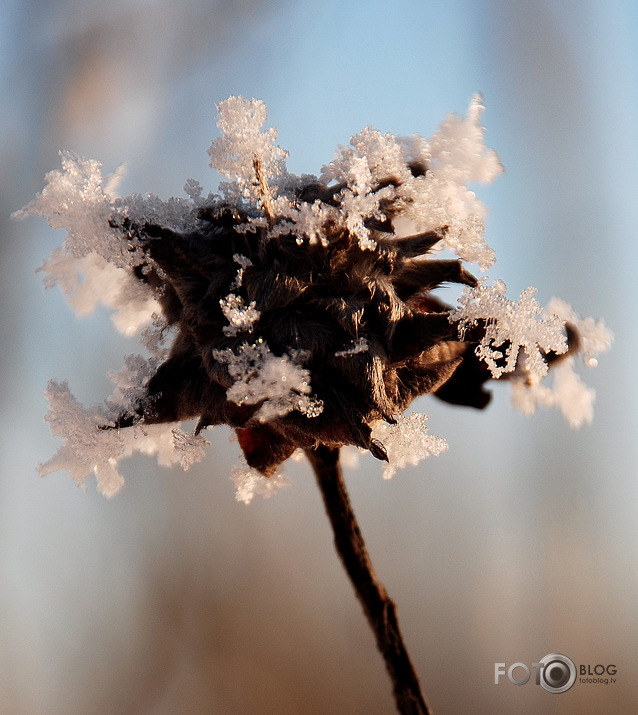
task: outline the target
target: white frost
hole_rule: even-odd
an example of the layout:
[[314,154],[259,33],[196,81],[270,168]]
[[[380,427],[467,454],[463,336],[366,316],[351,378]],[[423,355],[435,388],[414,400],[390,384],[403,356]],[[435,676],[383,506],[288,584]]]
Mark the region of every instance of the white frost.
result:
[[356,354],[369,351],[369,346],[368,342],[365,337],[361,337],[352,342],[351,346],[343,350],[335,352],[335,357],[345,357]]
[[488,286],[483,282],[472,288],[466,287],[459,301],[461,307],[450,315],[450,321],[459,323],[459,330],[462,337],[465,330],[480,321],[485,321],[484,335],[476,351],[477,355],[484,360],[495,378],[501,377],[504,373],[513,372],[517,365],[521,347],[525,354],[525,368],[532,383],[540,381],[547,373],[547,365],[541,352],[553,351],[559,355],[567,350],[567,343],[564,333],[564,322],[554,314],[542,315],[543,310],[534,297],[537,290],[531,287],[522,291],[518,303],[506,298],[506,285],[501,281],[495,281],[494,286]]
[[472,99],[466,118],[451,114],[446,117],[435,134],[427,141],[419,137],[404,140],[404,147],[410,159],[427,164],[427,173],[406,185],[406,207],[404,218],[411,219],[420,231],[431,230],[444,225],[449,226],[444,242],[463,260],[477,263],[482,270],[489,268],[495,261],[495,253],[484,241],[484,220],[487,215],[487,208],[467,185],[470,182],[491,183],[503,170],[497,155],[493,150],[487,148],[484,142],[484,128],[479,124],[483,108],[480,96]]
[[524,373],[514,376],[512,383],[512,404],[525,414],[530,416],[534,414],[538,406],[558,408],[569,425],[574,428],[578,428],[593,421],[593,407],[595,399],[595,391],[586,385],[576,371],[577,357],[589,368],[597,364],[596,356],[610,348],[613,336],[601,320],[590,318],[581,319],[563,299],[553,298],[547,305],[545,313],[572,325],[576,329],[578,336],[578,350],[576,354],[567,356],[563,361],[552,368],[551,387],[544,384],[530,384]]
[[236,492],[235,496],[236,500],[248,504],[252,501],[256,494],[264,498],[269,498],[282,488],[289,487],[291,482],[285,476],[282,471],[278,469],[272,476],[268,477],[263,476],[258,470],[248,466],[242,459],[242,463],[234,468],[231,473],[230,478],[235,486]]
[[577,329],[579,340],[579,353],[586,365],[596,366],[596,358],[599,354],[607,351],[611,346],[613,339],[612,333],[607,329],[602,320],[589,317],[582,319],[565,300],[557,298],[552,298],[547,305],[546,312],[557,316],[562,320],[571,324]]
[[384,422],[377,422],[372,431],[372,437],[382,442],[388,454],[389,462],[384,465],[383,478],[388,480],[395,475],[397,469],[403,468],[407,465],[416,465],[431,454],[437,456],[442,452],[448,449],[448,444],[445,439],[428,434],[426,425],[428,417],[424,414],[413,413],[407,416],[399,416],[395,425]]
[[118,331],[131,337],[151,321],[153,315],[158,309],[158,304],[149,286],[132,276],[129,269],[119,268],[101,256],[94,252],[78,258],[63,249],[56,249],[40,269],[46,273],[45,284],[49,288],[58,283],[67,300],[78,316],[83,316],[93,312],[100,303],[113,310],[112,320]]
[[245,332],[251,332],[254,324],[260,318],[260,313],[256,308],[256,304],[253,300],[247,305],[242,297],[232,293],[220,300],[220,306],[225,317],[228,321],[230,325],[222,327],[225,335],[232,336]]
[[[494,251],[484,242],[484,221],[488,210],[468,186],[469,182],[490,183],[503,169],[496,153],[484,144],[484,129],[480,123],[483,107],[479,96],[473,98],[466,117],[447,116],[435,134],[428,140],[421,137],[399,138],[389,134],[383,134],[369,127],[351,138],[349,147],[340,147],[333,162],[323,167],[321,178],[324,183],[346,184],[342,190],[344,211],[339,217],[358,238],[362,249],[374,250],[374,246],[363,220],[376,216],[380,199],[392,196],[397,207],[402,207],[393,221],[410,223],[414,233],[449,226],[444,241],[461,259],[477,263],[483,271],[495,262]],[[413,176],[407,165],[408,161],[428,168],[425,175]],[[373,194],[372,190],[389,179],[393,184]]]
[[85,408],[77,402],[71,393],[66,382],[60,383],[51,380],[45,392],[51,409],[46,418],[50,422],[52,434],[64,437],[65,442],[55,455],[44,464],[39,465],[39,472],[41,476],[60,470],[66,470],[78,485],[82,485],[88,476],[94,473],[97,479],[100,492],[109,497],[117,493],[123,485],[124,480],[117,468],[117,461],[125,451],[124,441],[117,430],[101,430],[100,427],[110,422],[103,409],[97,407]]
[[[242,197],[257,203],[263,199],[262,189],[256,181],[255,161],[258,162],[264,179],[270,183],[272,190],[278,177],[286,174],[285,161],[288,153],[276,145],[277,131],[274,126],[262,131],[262,126],[267,118],[267,107],[262,100],[249,99],[239,96],[232,96],[218,105],[218,120],[217,124],[223,135],[213,140],[208,152],[211,158],[210,165],[226,176],[234,180],[238,190],[234,190],[232,184],[225,185],[229,197]],[[274,193],[269,198],[274,199]]]
[[213,358],[228,365],[228,372],[236,381],[227,392],[227,399],[239,405],[254,405],[262,403],[254,417],[263,423],[284,415],[295,409],[309,417],[317,416],[323,411],[323,404],[311,395],[310,372],[299,364],[288,354],[277,356],[272,354],[266,342],[260,338],[254,344],[243,343],[238,352],[234,353],[231,349],[213,351]]
[[118,461],[136,452],[156,456],[160,466],[169,467],[179,464],[185,470],[204,456],[204,448],[209,444],[202,435],[183,433],[176,424],[139,425],[119,430],[114,428],[114,421],[122,410],[120,405],[125,405],[136,396],[138,380],[133,358],[122,372],[117,374],[120,384],[111,399],[104,405],[82,406],[72,395],[66,382],[50,381],[46,391],[49,409],[46,419],[50,422],[52,434],[63,437],[64,443],[52,458],[38,468],[41,476],[57,471],[66,470],[77,484],[83,486],[88,477],[95,473],[99,492],[108,497],[114,496],[124,485],[124,479],[118,468]]
[[46,218],[53,229],[66,228],[65,250],[77,259],[94,252],[121,268],[131,264],[131,254],[122,244],[120,232],[108,225],[114,208],[110,197],[104,190],[100,162],[85,159],[69,151],[61,153],[62,171],[51,171],[46,175],[47,185],[38,196],[13,216],[20,219],[30,215],[39,215]]
[[321,180],[325,183],[333,182],[346,184],[351,188],[357,186],[359,190],[370,190],[374,184],[392,177],[400,181],[409,181],[411,175],[406,165],[404,151],[398,139],[390,133],[384,134],[370,127],[366,127],[361,132],[350,139],[350,147],[339,147],[334,160],[322,168]]
[[530,385],[523,379],[515,378],[512,382],[512,405],[527,415],[532,416],[538,406],[558,408],[569,425],[575,429],[591,422],[593,418],[593,406],[595,398],[595,391],[584,383],[574,369],[574,358],[568,357],[564,362],[553,367],[552,372],[553,387],[549,387],[544,384]]

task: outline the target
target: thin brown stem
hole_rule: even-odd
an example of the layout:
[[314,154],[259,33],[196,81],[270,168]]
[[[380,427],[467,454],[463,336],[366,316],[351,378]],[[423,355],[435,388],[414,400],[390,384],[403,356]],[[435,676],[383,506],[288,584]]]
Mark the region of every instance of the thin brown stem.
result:
[[339,449],[322,445],[305,451],[314,469],[325,507],[333,529],[336,549],[363,608],[392,681],[394,694],[398,712],[404,715],[426,715],[430,712],[425,703],[416,674],[412,665],[399,628],[396,607],[375,575],[363,538],[350,502],[339,462]]

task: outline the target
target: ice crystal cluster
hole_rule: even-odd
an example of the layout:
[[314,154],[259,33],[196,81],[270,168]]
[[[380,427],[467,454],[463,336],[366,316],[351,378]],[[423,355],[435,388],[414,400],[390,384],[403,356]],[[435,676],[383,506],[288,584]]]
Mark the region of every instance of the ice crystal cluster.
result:
[[[52,227],[66,229],[66,241],[43,266],[47,286],[58,284],[77,313],[90,312],[99,302],[113,309],[116,328],[129,335],[139,334],[147,356],[129,356],[122,371],[113,374],[114,393],[102,406],[82,407],[65,384],[52,381],[47,388],[51,429],[65,440],[57,454],[39,469],[44,474],[64,468],[80,485],[94,472],[101,493],[114,495],[124,484],[118,461],[135,451],[156,454],[160,464],[188,467],[205,454],[203,429],[225,423],[234,429],[243,452],[242,464],[231,474],[239,499],[248,503],[256,493],[267,497],[286,482],[280,467],[288,457],[321,444],[358,447],[387,462],[383,475],[448,448],[445,440],[427,434],[425,414],[404,414],[416,397],[429,393],[448,402],[482,408],[490,400],[484,384],[491,378],[509,379],[515,405],[530,415],[539,405],[558,406],[573,427],[591,420],[593,395],[573,369],[578,355],[590,366],[611,341],[601,321],[581,320],[567,304],[555,299],[543,310],[530,287],[515,302],[507,298],[505,283],[475,278],[462,264],[475,263],[484,274],[496,258],[484,239],[485,207],[468,185],[492,181],[502,168],[495,153],[485,146],[479,97],[472,100],[467,116],[448,115],[432,138],[399,138],[367,127],[341,148],[319,176],[289,174],[274,128],[265,129],[265,103],[233,96],[218,106],[220,135],[210,146],[211,165],[227,177],[216,194],[205,196],[196,181],[186,182],[187,198],[164,201],[151,195],[115,196],[115,177],[103,180],[99,163],[62,152],[62,171],[52,171],[41,194],[16,215],[44,215]],[[445,305],[432,292],[446,281],[465,286],[456,309]],[[548,369],[553,366],[554,386],[544,384]],[[197,419],[195,429],[185,430],[179,423]],[[441,247],[457,257],[434,257]]]

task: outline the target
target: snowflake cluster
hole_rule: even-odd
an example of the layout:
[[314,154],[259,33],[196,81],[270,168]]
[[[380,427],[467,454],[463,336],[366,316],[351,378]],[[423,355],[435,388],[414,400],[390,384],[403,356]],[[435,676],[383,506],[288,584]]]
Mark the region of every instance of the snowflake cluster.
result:
[[[128,357],[122,371],[112,375],[116,391],[103,405],[85,408],[76,401],[66,384],[52,381],[47,388],[51,429],[65,444],[39,471],[67,470],[79,485],[95,473],[100,491],[110,497],[123,486],[118,461],[136,451],[157,455],[160,464],[187,467],[202,458],[207,443],[199,430],[224,421],[236,429],[247,460],[232,475],[240,501],[250,502],[254,494],[269,496],[286,482],[279,463],[322,439],[338,446],[354,445],[388,461],[383,476],[447,448],[445,440],[427,434],[425,414],[400,415],[417,395],[431,392],[447,401],[483,407],[487,401],[480,387],[490,376],[510,382],[514,405],[531,415],[538,406],[558,406],[572,427],[591,421],[594,395],[573,369],[579,356],[590,367],[612,340],[602,322],[578,317],[566,303],[555,299],[543,310],[530,287],[512,302],[502,281],[475,280],[460,264],[470,261],[486,272],[496,258],[484,239],[485,207],[468,185],[490,182],[503,170],[495,152],[485,146],[480,96],[473,99],[466,116],[448,115],[433,136],[401,138],[366,127],[315,176],[296,177],[286,170],[287,152],[276,145],[277,130],[264,127],[268,114],[264,102],[234,96],[218,105],[220,136],[209,146],[210,164],[230,180],[220,186],[221,196],[203,196],[201,185],[190,179],[184,187],[188,198],[164,201],[152,195],[115,196],[118,172],[103,180],[100,163],[62,152],[62,171],[49,172],[45,190],[14,216],[41,215],[66,232],[65,242],[42,267],[47,287],[58,284],[77,314],[90,313],[99,302],[111,308],[116,328],[127,335],[140,334],[150,357]],[[457,309],[449,309],[429,294],[444,280],[466,284]],[[445,244],[460,260],[435,262],[425,254]],[[183,432],[178,425],[190,411],[201,416],[195,432]],[[177,328],[177,338],[169,351],[164,338]],[[553,387],[544,385],[548,367],[552,367]],[[272,461],[263,455],[264,443],[274,451]]]
[[[232,180],[221,187],[229,199],[241,198],[256,202],[262,201],[264,197],[264,186],[271,187],[280,176],[286,175],[285,160],[289,153],[274,144],[278,134],[274,126],[263,131],[262,127],[267,118],[267,107],[262,100],[250,100],[234,96],[218,105],[219,115],[217,124],[223,136],[214,139],[208,151],[211,158],[210,165]],[[271,189],[267,189],[268,199],[274,198],[270,194]],[[256,164],[260,168],[257,176],[255,170]]]
[[487,364],[493,376],[499,379],[504,373],[513,372],[519,362],[519,350],[523,350],[525,354],[525,366],[532,380],[537,383],[547,374],[548,366],[542,356],[552,351],[559,355],[565,353],[568,347],[564,329],[565,323],[554,314],[542,315],[543,309],[534,297],[537,291],[531,286],[522,292],[517,303],[506,298],[507,286],[501,281],[496,281],[492,287],[481,284],[470,289],[466,288],[460,299],[460,309],[450,314],[450,321],[458,322],[462,337],[468,327],[482,319],[486,324],[485,332],[476,350],[477,355]]
[[[539,405],[559,408],[571,427],[579,427],[593,420],[594,391],[585,385],[575,370],[576,357],[567,354],[568,345],[565,333],[566,324],[578,337],[578,355],[587,367],[597,366],[596,356],[611,346],[611,334],[601,321],[590,318],[581,319],[564,300],[553,298],[544,310],[534,297],[537,290],[530,286],[522,292],[517,303],[506,298],[506,285],[501,281],[495,281],[494,287],[483,284],[465,290],[459,301],[460,309],[450,314],[450,320],[458,322],[461,334],[479,321],[485,321],[486,327],[483,337],[476,349],[476,354],[484,361],[495,378],[499,378],[505,373],[511,373],[512,403],[525,414],[532,416]],[[548,373],[547,356],[551,353],[565,357],[553,369],[553,388],[541,383]]]
[[228,365],[229,374],[236,381],[227,392],[227,398],[239,406],[246,405],[261,405],[253,417],[263,423],[290,412],[294,409],[309,417],[315,417],[321,414],[323,408],[321,401],[311,396],[310,373],[298,363],[304,356],[284,354],[280,356],[273,355],[266,343],[260,338],[254,343],[243,343],[236,354],[230,349],[214,352],[215,359]]
[[74,398],[66,382],[50,381],[45,394],[50,405],[46,419],[50,422],[52,434],[64,437],[64,444],[52,458],[38,467],[41,476],[60,470],[66,470],[78,485],[83,485],[87,477],[92,474],[96,476],[98,488],[102,494],[109,497],[114,495],[124,486],[124,478],[118,468],[118,461],[137,452],[148,455],[155,455],[160,466],[168,467],[179,465],[185,470],[204,456],[204,452],[209,443],[202,435],[185,433],[174,425],[136,425],[130,430],[105,429],[113,422],[114,413],[111,406],[96,405],[84,407]]
[[237,500],[246,504],[251,503],[255,495],[265,498],[270,498],[281,489],[290,486],[290,482],[280,469],[272,475],[268,477],[263,476],[259,471],[249,466],[243,461],[231,471],[230,478],[234,485],[236,490],[235,496]]
[[243,332],[250,332],[254,324],[259,318],[260,314],[254,301],[247,305],[242,297],[231,293],[225,298],[219,301],[223,313],[229,323],[229,326],[224,326],[223,331],[225,335],[234,336]]
[[431,455],[437,456],[448,448],[448,443],[442,438],[427,434],[427,415],[414,413],[407,416],[400,416],[394,425],[379,421],[373,430],[373,435],[382,441],[388,452],[388,461],[383,470],[383,479],[391,479],[398,469],[403,468],[409,464],[416,465],[422,460]]

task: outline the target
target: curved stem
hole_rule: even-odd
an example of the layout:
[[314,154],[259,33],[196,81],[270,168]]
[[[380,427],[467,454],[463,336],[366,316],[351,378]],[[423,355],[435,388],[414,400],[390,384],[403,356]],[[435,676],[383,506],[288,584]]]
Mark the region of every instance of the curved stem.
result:
[[358,597],[370,625],[392,681],[397,711],[403,715],[425,715],[429,713],[399,628],[396,607],[375,575],[363,538],[351,505],[339,462],[339,449],[320,444],[317,448],[305,450],[314,469],[325,507],[333,529],[336,549]]

